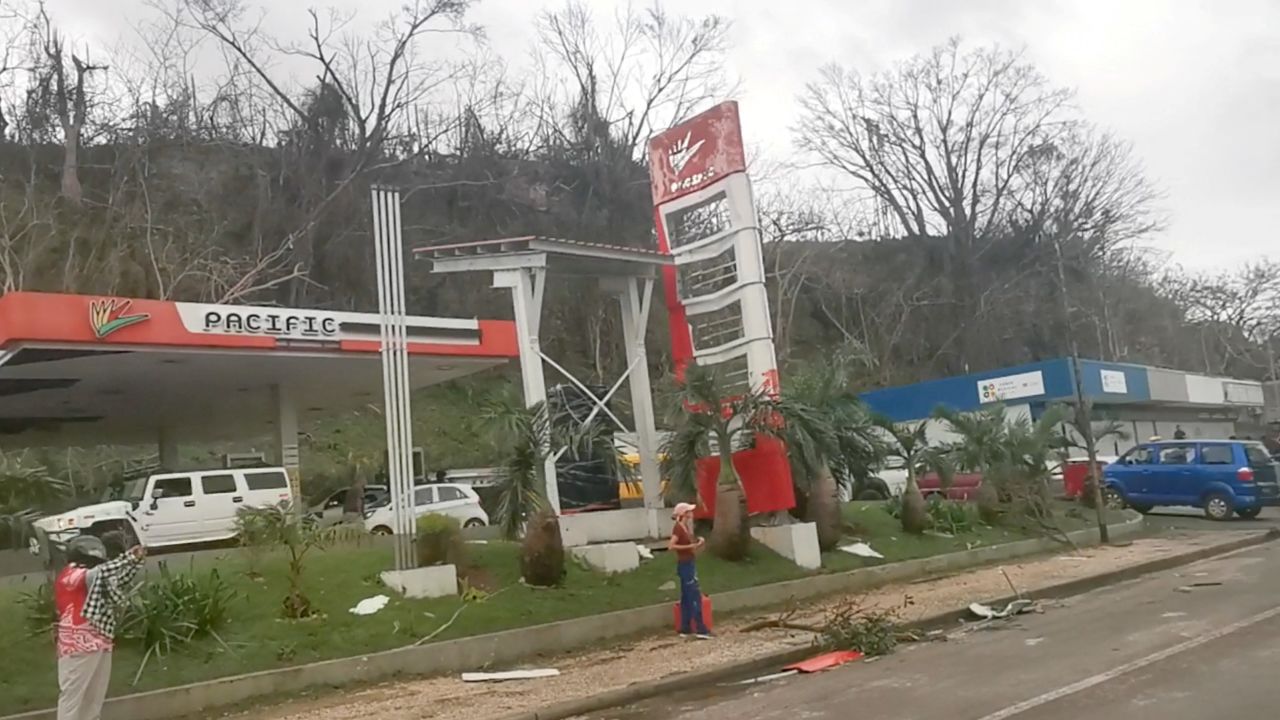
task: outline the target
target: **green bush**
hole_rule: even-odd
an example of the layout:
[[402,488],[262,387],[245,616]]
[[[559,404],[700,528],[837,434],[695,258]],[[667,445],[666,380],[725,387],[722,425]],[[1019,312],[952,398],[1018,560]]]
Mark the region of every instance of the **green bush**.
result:
[[463,565],[464,551],[460,525],[456,518],[450,516],[432,513],[418,518],[417,523],[416,548],[419,566],[426,566],[450,564],[457,566]]
[[51,583],[45,582],[33,590],[21,593],[18,597],[18,603],[22,609],[25,623],[29,636],[49,635],[53,630],[58,620]]
[[929,501],[927,508],[934,529],[955,535],[972,531],[975,525],[974,508],[967,503],[951,501],[935,497]]
[[202,576],[192,572],[185,574],[172,574],[162,562],[158,578],[148,578],[131,597],[123,616],[119,631],[120,639],[141,645],[145,651],[144,659],[134,682],[140,677],[150,656],[162,656],[194,640],[204,637],[213,637],[221,642],[217,632],[229,622],[232,602],[239,596],[221,577],[215,568]]

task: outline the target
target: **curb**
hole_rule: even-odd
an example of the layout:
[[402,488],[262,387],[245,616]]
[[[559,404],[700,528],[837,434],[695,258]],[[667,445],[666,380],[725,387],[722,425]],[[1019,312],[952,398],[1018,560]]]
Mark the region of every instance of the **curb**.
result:
[[[807,646],[772,653],[743,661],[637,684],[533,710],[520,711],[493,717],[488,720],[563,720],[585,714],[626,705],[656,697],[778,668],[804,659],[814,654],[813,646]],[[1037,600],[1076,596],[1107,586],[1210,558],[1229,554],[1280,539],[1280,530],[1274,529],[1221,545],[1204,548],[1041,588],[1024,594],[1023,598]],[[905,624],[907,628],[929,630],[952,625],[968,615],[968,609],[959,609],[930,616]],[[1017,596],[1006,596],[987,603],[998,606],[1015,600]]]
[[[670,604],[663,603],[439,642],[238,675],[109,698],[103,709],[103,720],[163,720],[302,691],[311,688],[337,688],[358,683],[387,681],[397,677],[416,677],[446,674],[523,661],[535,656],[575,651],[601,642],[620,641],[670,627]],[[858,593],[888,584],[918,580],[1062,549],[1057,541],[1040,538],[987,546],[936,556],[869,566],[857,569],[756,586],[716,594],[716,608],[725,615],[840,594]],[[1144,518],[1134,513],[1130,520],[1112,525],[1112,540],[1134,537],[1143,531]],[[0,717],[0,720],[54,720],[55,710],[47,709]],[[1097,530],[1087,528],[1067,534],[1079,546],[1096,545]]]

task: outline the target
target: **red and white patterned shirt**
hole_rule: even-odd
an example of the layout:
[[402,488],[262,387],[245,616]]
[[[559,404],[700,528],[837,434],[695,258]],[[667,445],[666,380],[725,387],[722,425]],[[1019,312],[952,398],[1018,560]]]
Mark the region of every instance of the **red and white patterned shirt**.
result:
[[113,640],[93,626],[83,615],[89,592],[89,570],[75,565],[69,565],[60,572],[55,581],[54,592],[55,607],[58,615],[57,632],[57,658],[100,652],[110,652],[113,648]]

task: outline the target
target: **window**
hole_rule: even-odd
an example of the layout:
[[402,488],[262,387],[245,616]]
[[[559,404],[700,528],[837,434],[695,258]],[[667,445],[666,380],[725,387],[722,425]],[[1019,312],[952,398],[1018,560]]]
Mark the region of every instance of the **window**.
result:
[[415,490],[414,497],[414,502],[415,506],[420,506],[429,505],[435,502],[432,490],[432,488],[419,488]]
[[451,487],[437,487],[436,489],[438,496],[440,502],[446,502],[466,499],[465,494],[457,488]]
[[221,474],[206,476],[201,478],[201,487],[204,495],[227,494],[234,494],[237,489],[234,475],[228,474]]
[[1213,445],[1205,445],[1201,446],[1201,463],[1213,465],[1229,465],[1234,463],[1234,454],[1231,446],[1223,444],[1217,444]]
[[1150,464],[1154,461],[1152,448],[1146,447],[1138,447],[1126,454],[1123,460],[1123,464]]
[[192,495],[192,487],[191,478],[187,477],[170,477],[168,478],[161,478],[156,480],[153,487],[153,497],[156,490],[160,492],[160,497],[166,498],[177,497],[188,497]]
[[324,506],[326,509],[331,508],[344,506],[348,490],[344,489],[336,492],[328,498]]
[[1187,445],[1170,445],[1159,448],[1159,463],[1163,465],[1173,465],[1188,464],[1193,461],[1194,453],[1194,447]]
[[244,472],[244,476],[249,490],[266,490],[285,489],[289,487],[287,475],[283,471],[273,470],[267,471]]
[[1266,447],[1257,443],[1249,443],[1244,445],[1248,462],[1252,467],[1263,467],[1270,466],[1274,462],[1267,451]]

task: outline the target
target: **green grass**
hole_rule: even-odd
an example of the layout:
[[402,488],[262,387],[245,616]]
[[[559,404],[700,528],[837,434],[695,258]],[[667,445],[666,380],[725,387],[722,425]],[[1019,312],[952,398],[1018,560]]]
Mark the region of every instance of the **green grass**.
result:
[[[265,556],[258,566],[262,579],[251,579],[247,557],[239,549],[203,556],[194,568],[176,564],[170,570],[204,572],[215,566],[236,591],[231,624],[220,633],[230,649],[211,639],[199,641],[172,655],[151,659],[136,686],[131,684],[143,658],[139,649],[123,644],[115,651],[111,695],[120,695],[222,677],[392,649],[409,645],[440,627],[461,606],[461,599],[409,600],[393,596],[388,606],[373,616],[357,617],[347,611],[363,598],[390,593],[381,586],[377,575],[393,563],[388,545],[367,541],[315,552],[309,557],[305,588],[321,617],[295,622],[282,621],[280,603],[285,594],[285,558],[278,553]],[[498,593],[486,600],[470,604],[436,640],[445,640],[676,600],[678,591],[659,589],[676,577],[671,559],[662,554],[628,574],[607,577],[570,564],[563,587],[552,590],[527,588],[519,583],[519,546],[501,542],[468,546],[477,585]],[[56,701],[55,661],[50,637],[29,637],[16,604],[18,589],[0,589],[0,708],[13,712],[51,707]],[[837,551],[824,556],[825,573],[1025,539],[1029,534],[1010,529],[982,527],[953,538],[907,535],[879,503],[855,503],[845,507],[845,517],[886,560],[867,560]],[[757,547],[748,563],[730,564],[705,554],[699,560],[699,575],[704,590],[710,594],[803,577],[806,572],[766,549]],[[1067,530],[1085,526],[1085,520],[1067,520]]]

